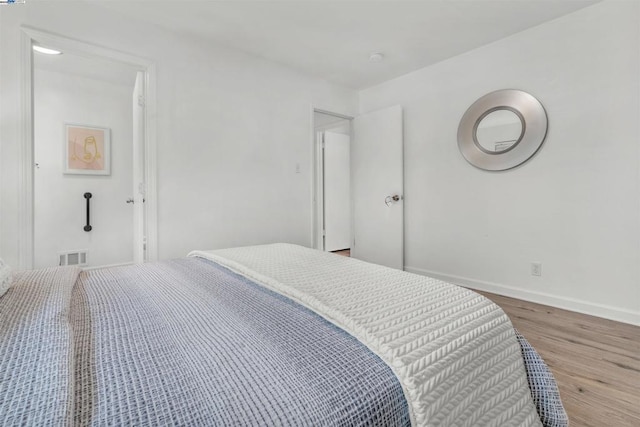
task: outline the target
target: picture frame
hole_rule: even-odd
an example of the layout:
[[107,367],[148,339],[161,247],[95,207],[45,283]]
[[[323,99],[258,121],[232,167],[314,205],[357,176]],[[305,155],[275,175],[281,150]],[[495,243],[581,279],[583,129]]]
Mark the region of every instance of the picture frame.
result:
[[111,175],[111,137],[109,128],[72,123],[64,123],[64,174],[97,175]]

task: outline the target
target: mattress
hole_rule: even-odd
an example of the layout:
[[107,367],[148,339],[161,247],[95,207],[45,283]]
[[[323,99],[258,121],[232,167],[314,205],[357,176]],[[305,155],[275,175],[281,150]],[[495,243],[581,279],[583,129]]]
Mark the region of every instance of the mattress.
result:
[[194,252],[190,258],[89,271],[68,267],[17,273],[13,285],[0,300],[0,425],[539,425],[518,338],[504,313],[485,298],[453,285],[292,245],[279,244],[208,252]]

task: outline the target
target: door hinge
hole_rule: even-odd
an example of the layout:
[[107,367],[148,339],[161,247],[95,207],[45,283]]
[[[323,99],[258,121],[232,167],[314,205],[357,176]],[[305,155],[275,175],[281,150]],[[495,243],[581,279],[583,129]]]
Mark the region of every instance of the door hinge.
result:
[[145,106],[145,99],[143,95],[139,95],[138,98],[138,105],[141,106]]

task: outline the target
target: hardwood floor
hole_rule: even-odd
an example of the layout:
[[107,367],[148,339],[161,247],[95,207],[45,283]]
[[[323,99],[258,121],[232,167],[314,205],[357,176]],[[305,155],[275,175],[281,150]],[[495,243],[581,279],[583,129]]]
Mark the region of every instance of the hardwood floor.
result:
[[516,328],[522,333],[549,365],[559,385],[562,400],[570,419],[570,426],[640,426],[640,327],[488,293],[480,292],[503,308]]
[[335,251],[332,253],[343,256],[350,257],[350,249],[345,249],[343,250]]

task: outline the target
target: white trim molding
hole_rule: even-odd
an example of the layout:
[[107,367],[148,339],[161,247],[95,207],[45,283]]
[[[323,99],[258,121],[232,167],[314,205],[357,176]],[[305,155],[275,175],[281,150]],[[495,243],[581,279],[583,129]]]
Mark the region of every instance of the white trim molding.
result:
[[157,211],[158,207],[157,192],[157,146],[156,142],[157,120],[156,69],[155,63],[149,63],[146,68],[145,79],[145,141],[144,145],[145,165],[145,203],[146,207],[145,212],[145,224],[146,228],[145,235],[146,254],[145,261],[158,261],[158,216]]
[[136,67],[145,74],[145,139],[144,143],[145,155],[144,163],[145,173],[145,195],[146,261],[155,261],[158,257],[157,216],[157,181],[156,129],[157,123],[156,90],[156,67],[152,61],[108,48],[50,33],[26,26],[21,26],[21,115],[19,165],[20,178],[18,184],[20,217],[19,222],[19,269],[29,269],[33,268],[34,252],[34,192],[33,167],[34,163],[33,140],[33,62],[32,45],[34,41],[56,47],[68,52],[88,57],[99,57]]
[[19,137],[21,141],[18,166],[19,170],[18,190],[19,222],[18,261],[20,269],[29,269],[33,268],[34,248],[34,232],[33,225],[34,215],[33,211],[34,205],[33,176],[34,172],[33,127],[33,59],[32,45],[33,35],[23,30],[21,37],[21,97],[21,120]]
[[586,301],[538,292],[528,291],[497,283],[489,282],[412,267],[405,265],[405,271],[420,275],[427,276],[475,290],[483,291],[536,303],[603,318],[640,326],[640,312]]

